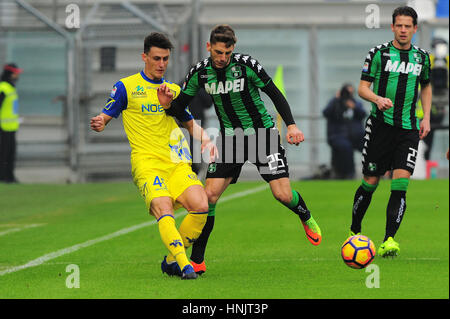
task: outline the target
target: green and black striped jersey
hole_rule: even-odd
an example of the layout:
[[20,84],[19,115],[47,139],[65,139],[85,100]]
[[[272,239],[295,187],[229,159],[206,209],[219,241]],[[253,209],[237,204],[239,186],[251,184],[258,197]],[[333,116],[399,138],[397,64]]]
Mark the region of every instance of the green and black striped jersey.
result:
[[396,48],[391,42],[379,45],[371,49],[366,57],[362,71],[361,80],[373,82],[373,92],[380,96],[388,98],[393,102],[393,107],[383,112],[378,109],[375,103],[372,103],[371,115],[391,125],[405,129],[419,130],[419,122],[416,116],[416,104],[418,97],[418,91],[419,85],[424,86],[430,82],[430,61],[429,54],[425,51],[413,45],[409,50],[401,50]]
[[195,96],[197,92],[200,88],[204,88],[208,94],[212,97],[215,110],[219,120],[221,131],[228,135],[233,135],[235,128],[242,128],[246,134],[253,134],[256,128],[270,128],[274,126],[273,118],[267,111],[266,107],[261,99],[259,90],[265,87],[271,80],[259,62],[255,59],[248,55],[237,53],[233,53],[229,65],[222,69],[217,69],[212,66],[211,58],[207,58],[199,62],[191,68],[187,75],[182,89],[184,93],[190,96]]

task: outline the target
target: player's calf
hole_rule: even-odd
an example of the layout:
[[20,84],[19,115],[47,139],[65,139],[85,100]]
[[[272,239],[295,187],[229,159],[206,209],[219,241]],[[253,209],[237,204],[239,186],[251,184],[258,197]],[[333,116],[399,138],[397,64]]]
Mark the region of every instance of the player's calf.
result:
[[181,224],[179,228],[179,232],[182,237],[185,249],[189,248],[198,238],[202,232],[207,219],[208,214],[208,210],[199,212],[191,211],[186,215]]
[[378,179],[375,179],[369,183],[364,179],[363,179],[361,184],[355,193],[354,197],[352,213],[352,223],[350,227],[352,233],[357,234],[361,233],[361,227],[362,221],[369,206],[371,202],[372,196],[376,189],[378,185]]
[[405,178],[398,178],[392,180],[391,185],[391,193],[388,204],[386,212],[386,231],[384,241],[385,241],[390,237],[394,237],[398,230],[403,219],[406,209],[406,194],[409,182],[409,179]]

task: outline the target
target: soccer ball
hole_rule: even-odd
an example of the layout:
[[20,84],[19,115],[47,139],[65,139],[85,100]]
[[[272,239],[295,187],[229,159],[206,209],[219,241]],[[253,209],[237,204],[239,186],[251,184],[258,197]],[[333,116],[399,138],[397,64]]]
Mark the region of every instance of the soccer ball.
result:
[[341,249],[341,253],[343,260],[347,266],[357,269],[361,269],[367,267],[373,260],[375,256],[375,246],[373,242],[367,237],[362,235],[356,235],[348,238],[343,244]]

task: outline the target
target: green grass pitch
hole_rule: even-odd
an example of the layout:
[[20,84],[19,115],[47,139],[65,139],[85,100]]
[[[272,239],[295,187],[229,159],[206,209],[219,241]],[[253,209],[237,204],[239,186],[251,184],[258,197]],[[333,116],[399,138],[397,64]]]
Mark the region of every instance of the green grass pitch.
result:
[[[0,185],[0,299],[71,298],[226,299],[334,299],[449,298],[449,180],[413,181],[409,185],[405,217],[396,238],[402,250],[397,259],[384,259],[377,256],[373,262],[378,270],[379,288],[369,288],[365,283],[376,273],[351,269],[344,264],[340,256],[340,247],[348,235],[354,193],[361,181],[307,181],[293,182],[293,187],[301,193],[322,229],[323,239],[319,247],[312,246],[306,238],[299,219],[275,200],[263,182],[241,182],[229,188],[216,208],[216,223],[206,252],[207,272],[197,280],[185,281],[161,274],[160,263],[166,251],[162,244],[154,218],[149,216],[135,186],[131,183],[112,183],[57,185]],[[390,181],[383,180],[375,193],[363,224],[363,233],[372,239],[377,248],[384,235],[386,207],[389,196]],[[66,284],[76,272],[68,271],[68,265],[76,265],[79,271],[79,288],[68,288]],[[179,226],[183,216],[180,212],[176,220]]]

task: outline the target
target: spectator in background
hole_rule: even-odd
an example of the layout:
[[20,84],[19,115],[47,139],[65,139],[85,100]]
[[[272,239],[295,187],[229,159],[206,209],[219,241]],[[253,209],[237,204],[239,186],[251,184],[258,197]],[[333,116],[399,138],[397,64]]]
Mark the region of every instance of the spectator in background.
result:
[[330,100],[327,106],[323,111],[323,114],[327,120],[327,141],[332,150],[332,168],[337,179],[352,179],[355,175],[355,167],[353,155],[354,150],[361,152],[363,148],[363,144],[364,130],[362,121],[367,115],[363,107],[361,102],[356,100],[353,95],[355,90],[351,84],[344,84],[336,97]]
[[0,182],[12,183],[16,183],[17,181],[14,175],[14,171],[16,154],[16,133],[19,128],[18,103],[18,97],[15,86],[18,79],[23,70],[19,68],[16,64],[11,63],[4,66],[0,79]]

